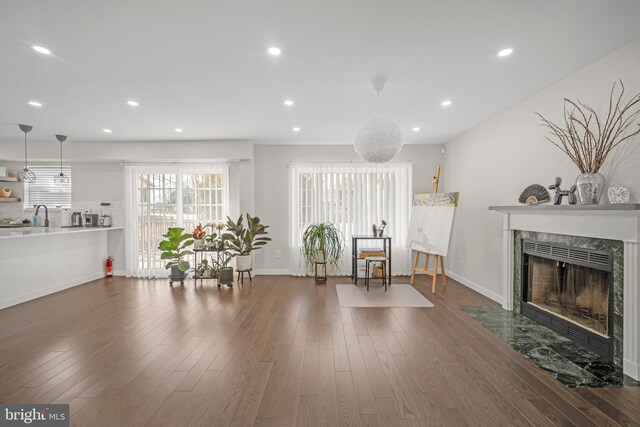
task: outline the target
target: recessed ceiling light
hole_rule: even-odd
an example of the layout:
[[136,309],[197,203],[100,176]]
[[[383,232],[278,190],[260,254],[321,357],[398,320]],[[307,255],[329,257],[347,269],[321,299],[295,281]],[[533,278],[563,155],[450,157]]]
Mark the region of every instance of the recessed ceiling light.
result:
[[127,103],[129,106],[133,106],[135,107],[139,106],[139,103],[137,101],[133,100],[128,100]]
[[273,56],[278,56],[281,54],[281,50],[277,47],[272,47],[268,48],[268,53]]
[[292,106],[294,105],[294,101],[288,99],[284,101],[284,105],[287,106]]
[[175,128],[174,131],[180,133],[184,132],[183,131],[183,129],[181,128]]
[[301,130],[301,128],[299,127],[294,127],[291,129],[295,132],[300,132]]
[[453,102],[449,100],[445,100],[441,102],[441,105],[447,107],[445,106],[450,106],[452,103]]
[[506,48],[498,52],[498,56],[500,57],[504,57],[508,56],[513,53],[513,49],[511,48]]
[[113,130],[109,129],[106,128],[102,130],[104,133],[112,133],[112,131]]
[[35,107],[42,107],[43,105],[42,103],[35,101],[28,101],[28,104]]
[[420,127],[414,127],[413,126],[412,131],[416,132],[420,131]]
[[37,52],[46,55],[50,55],[51,53],[52,52],[48,49],[44,47],[37,45],[33,45],[32,48]]

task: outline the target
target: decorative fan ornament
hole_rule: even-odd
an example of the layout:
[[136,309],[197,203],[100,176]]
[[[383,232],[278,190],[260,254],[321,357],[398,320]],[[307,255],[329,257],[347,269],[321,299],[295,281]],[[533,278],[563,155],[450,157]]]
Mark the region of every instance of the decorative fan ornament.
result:
[[519,202],[523,204],[532,205],[543,203],[550,201],[550,196],[546,188],[538,184],[532,184],[525,188],[519,197]]

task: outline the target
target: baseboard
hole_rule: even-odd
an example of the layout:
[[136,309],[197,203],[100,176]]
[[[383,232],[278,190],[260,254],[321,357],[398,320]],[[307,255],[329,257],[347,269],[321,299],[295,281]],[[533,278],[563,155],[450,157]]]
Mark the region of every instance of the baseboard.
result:
[[485,296],[498,303],[502,306],[504,306],[504,298],[500,295],[483,287],[472,281],[468,279],[458,275],[450,271],[446,271],[446,275],[452,279]]
[[100,272],[79,278],[75,280],[66,282],[36,291],[25,294],[2,301],[0,301],[0,309],[2,309],[36,299],[48,295],[95,280],[105,277],[103,272]]
[[626,360],[623,360],[623,373],[628,376],[636,380],[640,379],[640,365],[629,360],[624,359]]
[[290,270],[288,269],[261,269],[259,270],[257,269],[253,272],[255,276],[260,275],[290,275]]
[[126,274],[125,270],[114,270],[113,273],[114,276],[126,276]]

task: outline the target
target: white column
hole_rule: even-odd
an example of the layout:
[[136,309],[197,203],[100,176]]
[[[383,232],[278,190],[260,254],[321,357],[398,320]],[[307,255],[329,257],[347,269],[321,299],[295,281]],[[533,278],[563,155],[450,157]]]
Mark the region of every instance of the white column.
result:
[[640,379],[640,293],[639,289],[640,283],[640,274],[639,270],[640,260],[640,242],[636,241],[624,241],[624,278],[623,333],[623,373],[637,380]]
[[502,228],[503,242],[503,258],[502,256],[503,264],[502,268],[503,272],[503,308],[510,311],[513,311],[513,269],[514,233],[510,226],[510,215],[508,212],[503,214]]

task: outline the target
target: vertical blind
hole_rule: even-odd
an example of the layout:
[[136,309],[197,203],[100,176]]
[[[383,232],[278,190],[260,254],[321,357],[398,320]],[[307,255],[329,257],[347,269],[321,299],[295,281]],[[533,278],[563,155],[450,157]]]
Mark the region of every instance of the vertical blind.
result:
[[24,209],[32,208],[36,205],[44,204],[48,207],[63,208],[71,208],[72,194],[72,178],[70,166],[63,166],[62,171],[70,180],[68,185],[61,185],[54,183],[54,177],[60,174],[61,169],[60,166],[31,166],[29,169],[36,174],[36,181],[32,183],[24,182],[24,196],[23,205]]
[[127,276],[144,277],[153,277],[167,274],[164,265],[165,261],[160,259],[161,252],[157,247],[169,227],[183,227],[188,234],[200,223],[205,224],[224,221],[228,212],[228,167],[225,163],[212,165],[129,165],[125,167],[126,173],[125,217],[126,272]]
[[392,238],[393,274],[408,274],[410,266],[409,262],[410,254],[405,245],[409,225],[412,193],[412,165],[408,163],[396,163],[381,165],[361,164],[308,164],[292,163],[290,167],[290,271],[296,275],[305,275],[307,271],[301,252],[302,236],[307,226],[313,223],[331,222],[342,232],[345,238],[346,247],[339,270],[335,273],[345,275],[351,274],[351,236],[356,235],[370,235],[373,224],[379,225],[383,218],[388,224],[383,233]]

